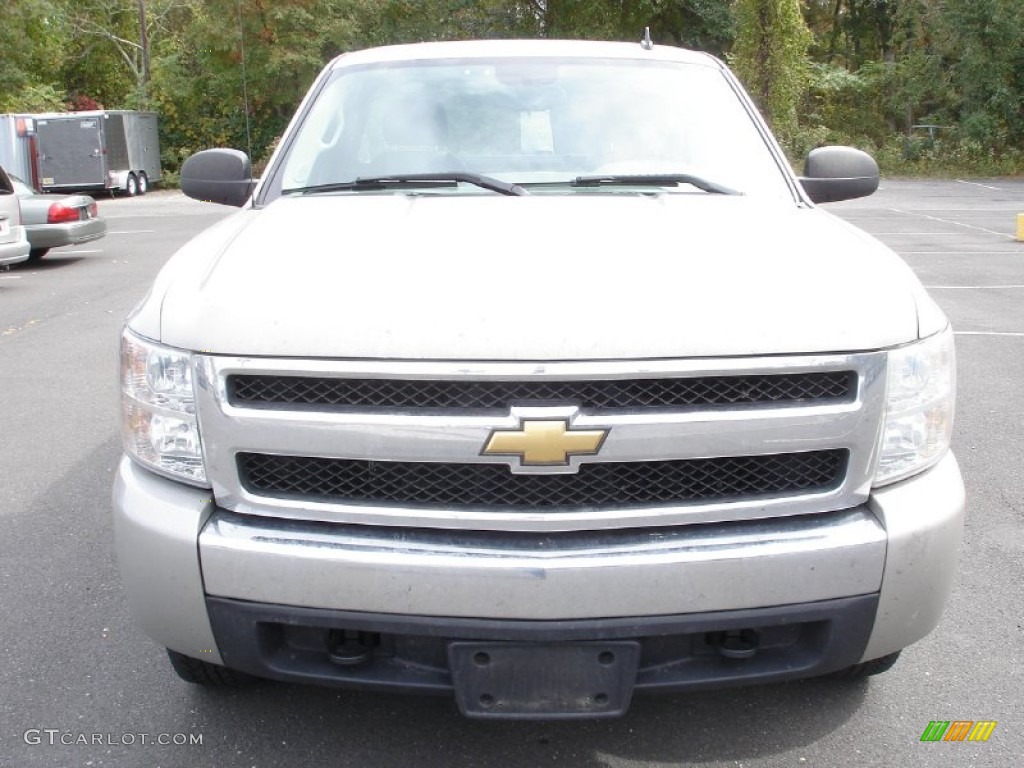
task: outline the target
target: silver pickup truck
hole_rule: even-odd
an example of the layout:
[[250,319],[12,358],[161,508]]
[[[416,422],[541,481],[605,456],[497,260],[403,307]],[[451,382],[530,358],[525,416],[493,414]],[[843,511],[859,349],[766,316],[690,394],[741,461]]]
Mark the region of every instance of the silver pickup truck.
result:
[[879,172],[872,158],[848,147],[817,148],[798,179],[742,88],[721,61],[670,47],[623,43],[494,41],[399,46],[347,54],[330,63],[315,82],[258,182],[244,153],[225,149],[199,152],[182,169],[182,188],[192,197],[241,207],[176,253],[126,323],[121,348],[125,455],[113,488],[116,549],[132,613],[185,680],[217,686],[246,677],[449,695],[467,716],[505,718],[600,717],[624,713],[634,692],[677,691],[831,674],[854,678],[883,671],[937,624],[954,580],[965,507],[962,479],[950,450],[956,369],[950,324],[906,265],[884,246],[815,205],[874,192]]

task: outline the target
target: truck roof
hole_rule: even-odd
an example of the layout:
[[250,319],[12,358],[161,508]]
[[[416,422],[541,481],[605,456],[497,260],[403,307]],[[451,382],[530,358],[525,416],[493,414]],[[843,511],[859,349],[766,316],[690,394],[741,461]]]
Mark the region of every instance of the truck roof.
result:
[[632,59],[696,63],[723,68],[722,62],[709,54],[665,45],[654,45],[648,50],[639,43],[568,40],[478,40],[434,42],[377,47],[343,54],[331,62],[332,69],[355,65],[430,59],[513,57],[563,57],[617,59]]

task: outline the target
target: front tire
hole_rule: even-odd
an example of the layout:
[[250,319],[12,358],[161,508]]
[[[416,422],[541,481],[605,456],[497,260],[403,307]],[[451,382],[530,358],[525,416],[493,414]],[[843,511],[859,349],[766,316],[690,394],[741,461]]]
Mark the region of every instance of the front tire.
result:
[[136,196],[139,192],[139,185],[137,177],[133,174],[129,174],[126,181],[125,191],[127,196],[132,197]]
[[244,683],[251,679],[248,675],[202,660],[193,658],[168,649],[167,653],[172,667],[180,679],[193,684],[213,688],[235,687]]

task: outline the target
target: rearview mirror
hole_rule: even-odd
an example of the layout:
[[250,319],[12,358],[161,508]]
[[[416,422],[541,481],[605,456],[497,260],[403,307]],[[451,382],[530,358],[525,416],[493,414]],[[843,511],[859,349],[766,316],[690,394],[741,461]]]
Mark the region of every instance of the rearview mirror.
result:
[[180,186],[183,193],[191,198],[206,202],[211,202],[240,207],[248,200],[255,185],[255,181],[252,177],[251,162],[245,153],[235,149],[218,148],[201,151],[189,157],[182,165],[180,179]]
[[871,195],[877,190],[879,183],[879,171],[877,163],[868,153],[850,147],[838,146],[827,146],[812,150],[807,156],[804,175],[800,181],[808,197],[815,203],[828,203]]

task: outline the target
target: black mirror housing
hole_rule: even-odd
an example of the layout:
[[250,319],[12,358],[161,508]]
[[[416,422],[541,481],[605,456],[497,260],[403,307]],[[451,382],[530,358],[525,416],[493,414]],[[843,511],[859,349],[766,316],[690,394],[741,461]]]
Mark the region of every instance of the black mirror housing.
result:
[[839,146],[827,146],[812,150],[807,156],[804,173],[800,181],[808,197],[815,203],[825,203],[857,198],[871,195],[877,190],[880,180],[878,164],[869,154],[851,147]]
[[244,205],[251,195],[256,182],[252,177],[251,161],[245,153],[238,150],[223,148],[218,148],[201,151],[189,157],[182,165],[180,179],[180,186],[183,193],[193,199],[238,207]]

